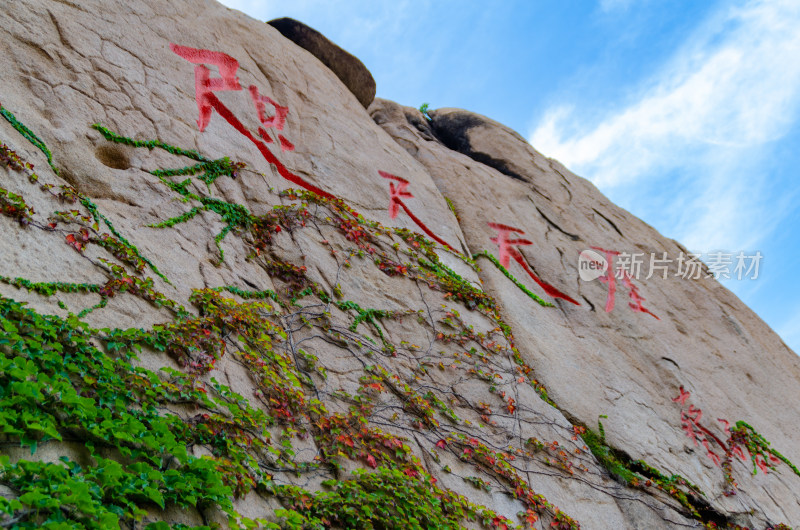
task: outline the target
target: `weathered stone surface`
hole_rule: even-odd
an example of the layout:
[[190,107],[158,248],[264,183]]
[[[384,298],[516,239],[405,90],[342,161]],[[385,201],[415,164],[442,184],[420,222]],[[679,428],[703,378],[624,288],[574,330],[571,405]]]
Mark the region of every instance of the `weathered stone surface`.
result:
[[[0,450],[0,495],[23,498],[30,484],[12,478],[14,463],[76,461],[86,473],[99,470],[98,457],[117,461],[129,470],[147,436],[128,441],[118,416],[157,410],[149,425],[168,417],[177,436],[187,436],[186,456],[164,455],[158,471],[193,477],[187,465],[212,461],[199,494],[230,485],[231,504],[177,494],[150,476],[168,502],[132,500],[144,512],[121,522],[129,527],[153,523],[234,526],[244,518],[279,522],[278,508],[319,515],[324,480],[335,479],[364,492],[360,470],[375,478],[395,469],[389,493],[353,500],[363,510],[401,506],[403,488],[421,487],[427,500],[458,494],[478,505],[466,528],[521,526],[527,509],[532,529],[572,524],[591,529],[700,527],[701,521],[759,526],[800,520],[800,479],[782,461],[766,474],[733,459],[737,495],[725,498],[723,473],[681,432],[678,386],[691,391],[690,403],[704,410],[703,424],[724,438],[716,417],[749,422],[791,461],[798,462],[798,362],[790,350],[736,298],[711,279],[638,281],[647,305],[661,320],[629,310],[621,287],[614,312],[604,312],[607,288],[597,281],[580,283],[576,268],[578,252],[588,247],[679,253],[683,248],[609,202],[592,185],[532,149],[514,132],[487,119],[457,111],[435,111],[433,126],[415,109],[376,99],[369,115],[328,68],[268,26],[209,1],[22,2],[0,12],[0,103],[28,128],[0,117],[0,313],[8,335],[24,334],[28,341],[0,339],[0,358],[33,367],[45,353],[63,352],[63,367],[10,382],[19,370],[0,369],[0,417],[11,426],[23,410],[53,419],[58,437],[40,433],[44,420],[24,423],[38,447],[9,427]],[[546,281],[581,303],[540,307],[483,257],[469,257],[482,250],[498,255],[487,221],[513,225],[535,244],[520,249],[526,262]],[[113,416],[93,424],[57,395],[19,397],[26,386],[56,379]],[[97,378],[96,367],[77,356],[75,340],[88,335],[93,358],[118,358],[118,370]],[[635,459],[698,484],[706,497],[677,482],[661,482]],[[42,524],[51,511],[23,508],[0,520]],[[335,527],[358,527],[342,502],[326,520]],[[124,377],[124,394],[93,401],[114,378]],[[545,295],[513,260],[510,272],[538,295]],[[37,315],[50,315],[61,331],[32,329]],[[588,448],[601,414],[607,440]],[[120,492],[107,490],[96,506],[116,506]],[[51,512],[78,519],[86,503]],[[130,343],[139,344],[133,361],[118,356]],[[210,109],[208,124],[200,115],[195,92]],[[441,143],[448,133],[470,157]],[[373,526],[398,528],[408,521],[393,519]],[[424,231],[453,249],[413,234]],[[611,453],[628,467],[622,470],[609,463]],[[671,489],[690,495],[684,505]],[[95,122],[128,139],[113,138]]]
[[366,109],[374,99],[376,92],[376,84],[370,72],[360,60],[332,42],[319,32],[296,20],[285,17],[269,21],[268,24],[274,27],[284,36],[313,55],[334,72]]
[[[723,472],[681,430],[680,406],[673,401],[682,386],[691,393],[690,403],[704,411],[711,429],[724,439],[723,428],[716,418],[748,421],[792,461],[800,459],[798,422],[787,419],[800,417],[800,361],[769,328],[736,297],[712,278],[686,280],[675,276],[678,255],[685,249],[608,201],[587,181],[574,175],[555,160],[546,159],[517,134],[491,120],[462,110],[431,111],[432,123],[428,125],[417,110],[378,99],[370,109],[374,119],[426,167],[444,195],[453,201],[471,251],[497,253],[489,221],[520,227],[533,245],[518,248],[537,275],[580,302],[579,306],[548,297],[512,260],[511,272],[557,308],[541,308],[513,286],[488,262],[482,262],[481,276],[487,289],[501,301],[520,342],[523,355],[536,369],[560,409],[591,427],[600,415],[608,415],[603,421],[611,445],[661,468],[683,475],[709,493],[709,503],[739,525],[762,526],[772,521],[800,521],[800,510],[792,490],[800,492],[800,480],[792,473],[751,476],[752,465],[734,459],[733,470],[743,494],[725,498]],[[579,253],[594,246],[622,252],[666,253],[674,260],[668,277],[636,281],[647,307],[660,318],[629,309],[627,291],[619,284],[614,312],[605,312],[608,288],[600,281],[581,282],[577,268]]]

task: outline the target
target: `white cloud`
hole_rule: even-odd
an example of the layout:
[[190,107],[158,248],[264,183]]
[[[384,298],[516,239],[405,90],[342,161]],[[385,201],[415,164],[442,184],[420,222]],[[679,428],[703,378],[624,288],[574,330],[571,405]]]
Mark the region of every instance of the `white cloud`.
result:
[[[709,244],[732,249],[749,248],[778,222],[786,205],[762,204],[759,211],[759,182],[766,177],[758,172],[760,158],[772,142],[786,134],[797,119],[800,102],[800,3],[793,0],[752,2],[720,11],[699,26],[690,40],[647,82],[642,84],[627,104],[609,113],[598,122],[586,123],[573,104],[557,106],[549,110],[531,135],[531,143],[542,152],[561,161],[605,190],[629,188],[670,172],[704,177],[701,182],[695,181],[682,190],[676,186],[669,187],[675,202],[691,208],[691,215],[684,215],[674,230],[687,245],[706,250]],[[760,219],[755,225],[741,226],[748,217]]]
[[694,42],[678,53],[640,93],[638,100],[607,118],[590,130],[566,138],[561,132],[562,126],[577,126],[567,120],[579,121],[570,107],[559,107],[550,111],[532,135],[532,143],[545,152],[575,167],[590,166],[596,182],[603,185],[618,185],[635,179],[654,166],[673,166],[683,164],[674,155],[674,148],[686,149],[698,145],[706,148],[716,146],[745,147],[775,139],[785,132],[797,110],[800,87],[800,4],[792,0],[785,2],[763,2],[741,8],[732,8],[722,17],[718,16],[699,30]]

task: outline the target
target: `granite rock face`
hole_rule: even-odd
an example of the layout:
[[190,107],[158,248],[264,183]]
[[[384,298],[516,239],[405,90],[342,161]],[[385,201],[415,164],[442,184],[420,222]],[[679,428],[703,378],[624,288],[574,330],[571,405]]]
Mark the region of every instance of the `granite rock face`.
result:
[[[501,223],[519,228],[533,244],[518,250],[541,279],[579,302],[580,306],[548,296],[534,285],[533,291],[556,304],[557,310],[540,311],[517,290],[508,290],[508,280],[489,265],[480,272],[487,291],[500,301],[518,339],[533,346],[527,358],[564,412],[590,426],[603,414],[606,434],[613,447],[657,466],[680,474],[714,495],[712,503],[722,512],[732,513],[764,510],[765,519],[797,520],[796,503],[772,503],[775,490],[785,488],[786,495],[799,483],[783,484],[788,475],[766,489],[759,475],[749,475],[750,462],[733,461],[734,473],[754,504],[743,506],[743,496],[722,496],[727,487],[719,467],[681,429],[681,408],[674,400],[680,387],[690,392],[693,406],[704,411],[721,439],[725,426],[715,418],[747,421],[788,452],[797,452],[796,427],[789,418],[797,417],[798,358],[755,314],[703,270],[696,280],[677,276],[678,257],[687,250],[604,198],[591,183],[574,175],[555,160],[545,158],[513,131],[487,118],[457,109],[433,110],[429,124],[417,110],[378,99],[370,109],[374,119],[427,168],[442,193],[453,202],[471,252],[498,251],[491,239],[498,234],[488,223]],[[580,252],[597,247],[618,252],[653,254],[672,260],[665,272],[659,270],[650,280],[632,281],[650,315],[628,306],[636,302],[619,279],[614,310],[606,312],[609,286],[600,281],[582,281],[577,269]],[[513,262],[512,272],[527,280],[522,269]],[[757,524],[744,517],[741,521],[737,524]],[[785,406],[774,407],[777,399]]]
[[490,528],[666,528],[738,525],[759,529],[800,522],[800,477],[790,463],[800,461],[800,362],[753,312],[712,278],[682,279],[672,263],[665,277],[617,279],[615,307],[606,312],[611,279],[580,280],[578,256],[588,248],[676,256],[686,250],[607,200],[594,186],[536,151],[517,134],[490,119],[454,108],[422,113],[386,100],[353,97],[351,85],[272,27],[210,1],[46,2],[18,0],[1,12],[0,109],[0,352],[0,524],[11,528],[63,523],[86,527],[161,528],[158,523],[247,528],[395,528],[400,526]]

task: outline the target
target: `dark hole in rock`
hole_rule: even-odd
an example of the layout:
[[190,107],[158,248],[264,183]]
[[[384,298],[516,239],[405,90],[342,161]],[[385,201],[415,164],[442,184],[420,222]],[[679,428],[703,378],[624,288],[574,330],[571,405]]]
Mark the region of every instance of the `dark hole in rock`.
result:
[[124,170],[131,167],[129,158],[124,149],[118,146],[111,146],[106,145],[96,148],[94,155],[103,164],[108,167],[113,169]]

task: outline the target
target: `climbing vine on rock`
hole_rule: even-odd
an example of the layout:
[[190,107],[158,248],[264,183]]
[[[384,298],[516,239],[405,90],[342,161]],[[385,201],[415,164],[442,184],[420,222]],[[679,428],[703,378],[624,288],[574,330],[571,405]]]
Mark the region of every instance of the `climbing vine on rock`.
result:
[[[198,512],[203,528],[226,525],[232,528],[459,528],[473,523],[486,528],[580,528],[580,523],[545,498],[529,478],[543,472],[590,482],[598,476],[597,461],[608,469],[634,469],[587,429],[550,420],[543,411],[557,406],[521,355],[494,299],[440,260],[441,249],[423,235],[370,222],[338,198],[300,189],[271,194],[274,206],[258,216],[244,206],[211,196],[218,177],[245,178],[253,172],[226,157],[215,160],[156,140],[132,140],[95,125],[107,140],[190,158],[191,166],[149,171],[191,208],[187,212],[153,224],[165,231],[206,211],[218,215],[226,227],[214,237],[223,267],[222,240],[228,236],[241,239],[247,261],[262,272],[271,289],[231,284],[194,288],[186,299],[176,300],[158,290],[158,269],[121,235],[93,202],[66,185],[44,184],[17,154],[5,149],[2,160],[14,174],[23,173],[33,193],[44,193],[58,205],[44,222],[37,211],[20,231],[42,230],[104,276],[98,283],[3,276],[0,281],[47,301],[64,293],[94,302],[78,314],[46,315],[8,297],[0,297],[0,427],[7,443],[24,448],[24,453],[0,457],[0,483],[12,493],[0,497],[0,525],[10,528],[115,528],[134,525],[154,530],[191,528],[172,508]],[[160,320],[155,325],[128,328],[90,327],[85,317],[115,311],[109,301],[134,297],[151,307]],[[690,510],[695,487],[640,463],[629,483],[644,489],[673,487],[685,495]],[[517,512],[499,513],[452,491],[466,482],[479,493],[506,494]],[[247,518],[237,511],[238,501],[256,496],[281,505],[261,519]],[[399,306],[373,292],[366,278],[394,286],[408,298]],[[314,243],[333,264],[324,274],[299,257]],[[538,437],[510,439],[507,434],[525,421],[536,426]],[[55,447],[65,458],[52,462],[40,458],[45,447]],[[46,146],[26,128],[14,127],[30,141]],[[460,256],[465,268],[476,265],[471,257]]]

